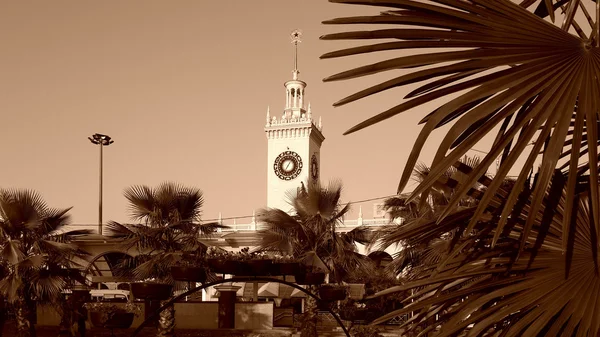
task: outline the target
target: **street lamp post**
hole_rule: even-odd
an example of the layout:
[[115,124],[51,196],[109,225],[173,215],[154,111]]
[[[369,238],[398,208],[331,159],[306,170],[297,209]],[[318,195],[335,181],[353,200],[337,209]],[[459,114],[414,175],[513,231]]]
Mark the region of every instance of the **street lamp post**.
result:
[[87,137],[94,145],[99,145],[100,151],[99,174],[99,211],[98,230],[98,234],[102,235],[103,231],[102,228],[103,224],[102,219],[102,210],[103,188],[103,147],[111,144],[114,142],[110,136],[105,135],[96,133],[91,137]]

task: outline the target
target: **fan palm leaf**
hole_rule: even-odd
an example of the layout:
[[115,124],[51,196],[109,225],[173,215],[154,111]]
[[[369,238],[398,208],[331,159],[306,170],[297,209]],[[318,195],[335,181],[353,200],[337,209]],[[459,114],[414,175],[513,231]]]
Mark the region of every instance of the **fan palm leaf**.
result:
[[[406,96],[407,100],[357,125],[346,132],[351,133],[420,106],[435,99],[457,94],[422,119],[423,127],[410,154],[399,184],[398,191],[404,190],[426,141],[437,128],[452,122],[434,157],[429,174],[413,192],[412,198],[427,196],[436,181],[469,150],[488,135],[493,135],[494,141],[487,155],[468,174],[468,182],[459,187],[439,219],[450,214],[496,159],[501,156],[502,161],[466,231],[470,231],[481,218],[511,169],[519,157],[525,156],[525,163],[506,199],[497,225],[498,233],[505,226],[529,175],[541,153],[541,164],[530,207],[533,214],[540,210],[555,169],[563,165],[559,161],[562,157],[570,163],[566,184],[568,200],[573,200],[575,182],[584,174],[590,175],[590,184],[598,188],[598,163],[598,101],[600,66],[600,51],[596,32],[584,37],[573,35],[567,31],[575,22],[572,16],[580,1],[564,2],[567,14],[565,26],[558,27],[525,9],[534,3],[528,0],[520,6],[509,1],[480,0],[472,2],[454,0],[428,1],[396,0],[329,0],[333,2],[388,7],[378,15],[328,20],[325,24],[374,24],[407,25],[412,27],[338,33],[322,36],[326,40],[370,39],[394,39],[398,42],[377,43],[326,54],[321,57],[330,58],[386,50],[402,51],[408,49],[435,48],[443,51],[402,56],[360,67],[328,77],[325,81],[344,80],[404,68],[414,69],[411,73],[394,78],[338,101],[333,105],[340,106],[374,94],[409,84],[426,81],[420,87]],[[600,230],[600,195],[597,188],[591,188],[593,226]],[[544,2],[548,13],[554,16],[554,4],[549,0]],[[525,238],[535,219],[527,218],[524,230]],[[587,147],[576,145],[583,137],[584,125]],[[574,203],[568,202],[565,216],[573,212]],[[580,156],[588,157],[585,169],[580,167]],[[573,144],[568,153],[564,152],[565,143],[572,140]],[[521,240],[519,248],[524,249],[525,240]],[[460,50],[444,51],[448,48],[460,48]],[[594,23],[594,32],[598,28],[597,19]],[[563,250],[568,249],[563,241]]]
[[[460,268],[450,268],[441,272],[437,277],[414,283],[419,286],[433,285],[442,293],[432,293],[419,299],[414,307],[410,304],[404,309],[394,314],[416,310],[430,305],[448,307],[448,302],[465,300],[466,304],[448,312],[443,323],[444,328],[435,336],[452,336],[474,323],[469,335],[475,336],[491,336],[502,329],[503,336],[537,336],[541,333],[552,336],[596,335],[599,331],[595,311],[599,304],[597,294],[600,283],[593,261],[589,257],[589,209],[583,196],[575,224],[579,230],[573,240],[573,252],[571,272],[567,278],[564,277],[564,256],[561,250],[560,238],[547,240],[535,261],[528,268],[527,259],[518,260],[512,267],[509,276],[500,276],[503,271],[499,266],[506,266],[509,260],[500,256],[492,258],[486,257],[488,263],[482,263],[484,259],[478,259]],[[462,287],[459,291],[449,291],[454,280],[463,281],[485,274],[497,276]],[[553,230],[560,231],[563,227],[555,221]]]
[[[563,181],[555,176],[550,190],[546,193],[544,205],[535,215],[531,213],[531,194],[527,203],[512,213],[513,224],[495,239],[496,221],[492,218],[476,224],[476,233],[466,238],[445,257],[410,283],[383,291],[374,296],[380,296],[409,289],[418,289],[414,295],[404,300],[406,307],[379,318],[373,324],[380,323],[396,315],[411,312],[415,313],[412,320],[405,324],[405,328],[414,329],[420,325],[441,327],[434,336],[455,336],[462,334],[469,336],[594,336],[600,333],[600,325],[597,319],[597,313],[600,284],[597,262],[598,255],[595,227],[592,221],[590,184],[587,177],[580,178],[573,203],[576,210],[569,219],[565,217],[567,191]],[[527,250],[519,251],[519,245],[524,235],[528,216],[535,218],[534,224],[525,238]],[[438,227],[434,222],[422,232],[449,230]],[[562,249],[564,236],[569,248],[566,255]],[[454,223],[457,228],[465,228],[465,220]],[[438,314],[436,322],[432,322],[431,311]],[[473,214],[476,208],[469,208],[462,211]],[[569,229],[566,233],[562,225],[567,222]],[[492,248],[490,242],[497,240],[497,245]],[[558,189],[558,198],[553,196]],[[520,254],[523,258],[515,259]]]

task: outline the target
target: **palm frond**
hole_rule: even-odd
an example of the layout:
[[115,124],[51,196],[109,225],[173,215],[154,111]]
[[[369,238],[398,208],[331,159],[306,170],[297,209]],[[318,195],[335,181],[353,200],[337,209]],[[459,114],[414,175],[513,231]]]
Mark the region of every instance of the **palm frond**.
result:
[[30,255],[26,257],[14,264],[14,268],[20,273],[22,272],[25,273],[31,269],[38,269],[42,267],[47,261],[47,257],[43,255],[40,254],[36,255]]
[[[374,324],[380,323],[395,315],[411,312],[415,314],[412,321],[405,323],[405,328],[414,329],[418,326],[441,326],[434,336],[453,336],[465,331],[476,336],[556,336],[597,335],[600,331],[596,318],[595,308],[599,306],[598,298],[600,286],[597,261],[597,243],[593,243],[592,237],[596,236],[592,216],[590,184],[583,180],[582,186],[578,186],[573,202],[576,211],[568,220],[565,216],[567,191],[563,184],[553,184],[554,189],[561,188],[562,192],[554,205],[552,199],[555,193],[551,189],[546,193],[545,208],[533,215],[528,205],[512,215],[519,219],[510,229],[505,228],[493,248],[490,243],[495,240],[496,225],[493,218],[478,224],[477,229],[478,234],[462,239],[462,243],[442,260],[431,261],[436,268],[424,272],[418,279],[399,287],[380,292],[377,296],[416,288],[418,293],[405,300],[405,307],[377,319]],[[529,216],[535,219],[531,230],[526,230],[526,220]],[[525,234],[527,250],[520,251],[519,244]],[[567,236],[567,254],[562,250],[564,236]],[[430,312],[440,313],[434,320]],[[564,229],[564,221],[568,228]]]
[[132,186],[125,190],[124,194],[129,203],[132,219],[144,222],[140,224],[123,224],[111,221],[106,226],[109,236],[121,239],[121,246],[123,250],[135,249],[140,254],[134,258],[126,259],[116,266],[116,273],[123,275],[129,275],[139,279],[154,278],[164,282],[174,283],[170,275],[169,269],[174,263],[193,255],[199,259],[203,259],[207,250],[207,239],[219,229],[228,228],[218,223],[203,223],[200,218],[202,205],[204,201],[202,191],[193,187],[188,187],[172,182],[163,182],[156,188],[140,185]]
[[131,205],[129,205],[132,218],[136,220],[140,220],[150,216],[155,213],[155,200],[154,191],[150,187],[146,186],[135,185],[128,188],[124,191],[124,195]]
[[38,273],[31,286],[34,292],[38,297],[40,303],[49,303],[56,304],[61,297],[62,292],[65,288],[67,284],[65,280],[68,278],[44,273]]
[[[415,143],[399,183],[399,193],[405,189],[426,141],[436,129],[452,121],[432,162],[430,172],[413,192],[412,199],[420,195],[423,201],[438,179],[469,150],[490,134],[494,140],[489,152],[474,168],[454,194],[440,219],[452,213],[499,156],[503,157],[497,173],[491,180],[466,231],[470,231],[485,214],[517,159],[524,156],[526,160],[500,212],[497,233],[505,225],[536,161],[541,155],[541,164],[529,207],[534,215],[540,211],[555,169],[562,166],[561,157],[571,164],[566,183],[572,193],[575,184],[587,171],[590,175],[592,215],[596,229],[600,230],[600,194],[598,190],[598,99],[600,64],[599,59],[598,34],[589,37],[569,34],[568,29],[575,26],[574,12],[582,7],[578,1],[565,1],[566,20],[560,28],[535,15],[554,15],[554,10],[561,6],[548,0],[533,13],[524,8],[533,5],[534,1],[523,1],[523,7],[506,0],[467,2],[454,0],[444,1],[379,0],[330,0],[331,2],[385,7],[390,8],[379,15],[329,20],[325,24],[390,24],[400,28],[349,32],[324,35],[323,40],[363,39],[367,40],[394,39],[400,42],[366,46],[323,55],[324,59],[382,50],[403,52],[407,49],[437,48],[440,52],[402,56],[356,68],[328,77],[325,81],[345,80],[398,69],[416,69],[411,72],[353,95],[334,104],[343,105],[364,97],[412,83],[425,82],[408,96],[407,100],[351,128],[346,134],[357,131],[439,98],[457,93],[422,120],[423,128]],[[581,139],[585,124],[588,147],[573,146],[567,155],[563,149],[571,131],[573,141]],[[534,218],[526,218],[525,233],[533,226]],[[580,156],[589,158],[583,169],[578,165]],[[567,213],[574,212],[573,204],[569,202]],[[573,112],[576,126],[571,128]],[[598,30],[597,18],[593,30]],[[523,240],[519,248],[525,249]]]
[[48,209],[44,212],[44,216],[43,220],[38,228],[38,232],[42,235],[46,235],[51,234],[59,230],[64,226],[68,225],[70,221],[70,217],[68,213],[72,208],[67,208],[65,209]]
[[306,265],[315,266],[321,269],[330,270],[339,283],[351,271],[356,269],[367,263],[367,258],[357,252],[356,243],[368,244],[372,236],[367,227],[359,227],[347,233],[340,234],[335,231],[336,227],[342,222],[344,215],[349,211],[349,204],[340,204],[342,189],[341,182],[333,180],[325,187],[319,182],[312,182],[307,186],[302,185],[295,193],[290,193],[290,204],[294,207],[289,213],[279,209],[266,209],[258,211],[257,220],[262,228],[258,233],[260,238],[259,250],[280,252],[286,254],[290,254],[304,261]]
[[135,259],[137,263],[131,273],[134,279],[139,280],[151,279],[152,278],[158,279],[164,282],[173,283],[174,281],[171,276],[170,268],[178,258],[177,254],[171,253],[167,253],[163,254],[158,254],[146,255],[142,258]]
[[6,298],[9,303],[12,303],[19,299],[19,290],[24,286],[23,280],[21,276],[15,273],[8,273],[6,276],[5,274],[1,280],[0,278],[0,294],[5,298]]
[[3,242],[0,246],[2,249],[0,256],[11,264],[16,264],[23,260],[27,256],[23,251],[22,242],[19,240],[12,240],[10,239],[5,242]]
[[177,209],[177,213],[182,219],[186,219],[194,221],[199,221],[201,214],[201,210],[204,203],[204,199],[202,191],[200,189],[192,187],[181,187],[178,193],[179,196],[176,200],[175,208]]
[[264,230],[259,233],[260,241],[258,251],[274,252],[278,252],[287,255],[294,255],[294,247],[297,245],[293,242],[294,238],[289,232],[282,231],[278,227],[270,230]]
[[2,230],[10,236],[12,236],[24,229],[32,229],[38,227],[43,215],[46,211],[47,207],[40,194],[32,190],[10,189],[0,189],[0,219],[2,219]]
[[258,211],[257,220],[264,227],[258,231],[258,236],[260,237],[259,250],[266,251],[276,251],[290,255],[294,253],[294,248],[297,244],[296,240],[301,240],[306,237],[305,233],[293,217],[279,209],[264,209]]
[[353,247],[355,242],[361,244],[366,245],[371,243],[373,239],[373,233],[372,229],[366,226],[359,226],[346,233],[341,233],[340,237],[345,243]]
[[74,254],[80,250],[77,244],[68,242],[60,242],[52,240],[40,240],[36,243],[39,250],[48,254],[66,257]]
[[65,242],[69,241],[74,238],[78,237],[92,234],[96,233],[95,230],[85,229],[79,229],[77,230],[70,230],[58,233],[54,233],[50,235],[47,236],[48,238],[53,240],[57,242]]
[[299,226],[295,218],[286,212],[279,209],[262,209],[257,212],[257,221],[264,224],[268,228],[280,228],[284,230],[287,230],[295,228]]

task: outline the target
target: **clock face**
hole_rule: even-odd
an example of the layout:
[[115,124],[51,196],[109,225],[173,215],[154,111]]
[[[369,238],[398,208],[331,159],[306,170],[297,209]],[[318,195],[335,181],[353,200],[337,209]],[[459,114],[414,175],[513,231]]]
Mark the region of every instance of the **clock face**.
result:
[[301,172],[303,166],[301,158],[298,154],[292,151],[284,151],[276,158],[273,167],[275,173],[280,179],[285,180],[291,180],[297,177]]
[[319,175],[318,163],[317,158],[315,154],[313,154],[311,160],[311,175],[313,179],[318,179]]

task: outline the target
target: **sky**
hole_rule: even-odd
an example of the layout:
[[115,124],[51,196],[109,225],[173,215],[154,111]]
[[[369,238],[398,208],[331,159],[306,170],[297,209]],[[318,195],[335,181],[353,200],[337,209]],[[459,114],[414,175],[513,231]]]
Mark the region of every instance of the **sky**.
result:
[[[367,87],[400,74],[403,70],[346,81],[325,83],[321,80],[332,74],[391,57],[388,52],[329,60],[318,59],[324,53],[360,44],[357,42],[321,41],[319,36],[329,33],[365,28],[322,25],[322,20],[355,15],[377,14],[377,8],[332,4],[324,0],[199,1],[195,0],[159,1],[78,1],[72,0],[35,1],[0,0],[0,128],[0,187],[33,189],[39,192],[51,207],[73,207],[70,213],[74,224],[95,224],[98,218],[98,148],[86,139],[96,132],[109,135],[116,141],[104,150],[103,219],[123,222],[130,221],[123,189],[132,185],[156,186],[165,180],[201,188],[205,198],[203,219],[215,219],[220,211],[224,218],[249,215],[266,204],[267,160],[267,140],[263,129],[268,105],[273,116],[283,110],[285,102],[284,82],[292,78],[293,48],[288,35],[297,27],[304,32],[298,53],[299,78],[307,83],[306,100],[311,102],[313,116],[322,118],[325,139],[321,152],[321,180],[340,179],[344,184],[343,201],[360,201],[394,194],[407,157],[420,129],[418,121],[437,106],[435,102],[345,137],[342,133],[361,121],[398,103],[414,86],[392,90],[342,107],[332,108],[334,102]],[[429,163],[442,133],[438,132],[426,146],[421,161]],[[373,200],[362,204],[365,218],[371,217]],[[354,217],[360,204],[355,204],[350,217]]]

